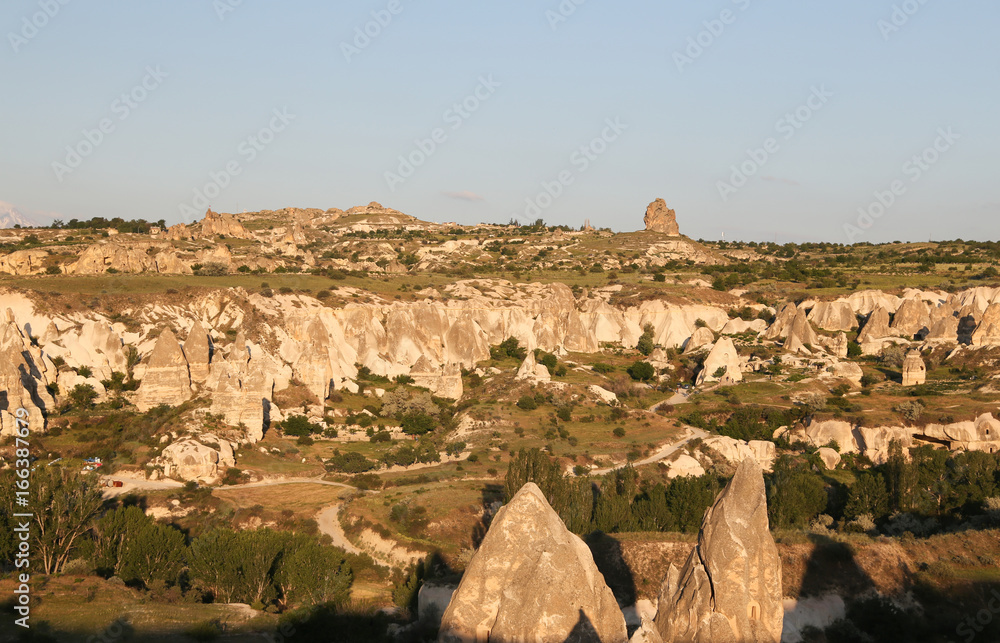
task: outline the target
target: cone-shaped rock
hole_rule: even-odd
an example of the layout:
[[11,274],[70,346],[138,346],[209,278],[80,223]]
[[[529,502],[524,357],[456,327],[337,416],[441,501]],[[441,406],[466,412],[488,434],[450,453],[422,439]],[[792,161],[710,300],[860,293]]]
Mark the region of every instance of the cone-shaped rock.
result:
[[460,584],[443,616],[438,643],[477,643],[483,641],[550,643],[625,643],[627,639],[624,617],[585,543],[569,531],[534,483],[528,483],[497,514],[480,548],[472,558]]
[[188,361],[191,379],[196,382],[203,382],[208,378],[210,367],[210,355],[211,351],[208,334],[200,321],[196,321],[190,331],[184,344],[184,353]]
[[134,401],[135,405],[140,411],[145,412],[161,404],[175,406],[184,402],[191,398],[192,392],[187,361],[174,333],[169,329],[165,329],[159,336],[149,359],[147,367]]
[[781,637],[783,618],[780,559],[769,529],[764,481],[759,464],[748,458],[741,463],[733,479],[705,515],[697,545],[681,569],[671,566],[661,588],[655,623],[663,641],[682,643],[778,643]]

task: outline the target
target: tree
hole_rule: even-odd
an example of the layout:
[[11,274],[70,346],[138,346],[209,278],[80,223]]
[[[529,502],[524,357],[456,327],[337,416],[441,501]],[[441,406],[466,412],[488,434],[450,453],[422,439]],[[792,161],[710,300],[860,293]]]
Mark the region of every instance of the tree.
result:
[[293,534],[285,544],[284,550],[277,567],[276,577],[284,605],[313,605],[327,603],[341,604],[349,600],[349,592],[353,577],[352,571],[346,560],[343,550],[321,545],[309,536],[304,534]]
[[82,410],[87,410],[92,408],[98,395],[93,386],[89,384],[77,384],[68,394],[68,398],[71,405],[76,408]]
[[849,490],[847,503],[844,512],[846,518],[853,519],[865,514],[869,514],[876,520],[888,514],[889,497],[884,478],[879,473],[866,473],[861,474]]
[[83,475],[65,470],[58,466],[39,467],[32,475],[29,497],[37,529],[35,554],[39,557],[44,574],[61,573],[79,539],[90,530],[92,523],[102,504],[102,497],[95,474]]
[[637,345],[637,349],[642,355],[647,356],[652,353],[655,347],[654,338],[654,327],[650,324],[647,323],[643,328],[643,332],[638,341]]
[[770,477],[767,491],[769,516],[771,527],[784,529],[803,527],[819,514],[826,510],[828,498],[822,478],[808,469],[801,467],[791,457],[783,456],[776,461],[773,472]]
[[649,363],[641,360],[633,363],[627,370],[628,374],[633,380],[640,381],[647,381],[653,379],[655,376],[655,368]]
[[891,440],[889,454],[885,467],[885,478],[889,502],[889,512],[907,512],[913,509],[917,485],[919,481],[919,475],[913,464],[908,461],[903,453],[901,444],[899,440]]
[[315,433],[319,433],[323,430],[320,426],[309,421],[308,417],[301,415],[293,415],[288,417],[279,425],[283,432],[286,436],[301,437],[308,436]]
[[403,416],[401,420],[401,427],[404,433],[411,435],[423,435],[433,431],[436,427],[437,423],[434,417],[426,413],[420,412],[413,412]]

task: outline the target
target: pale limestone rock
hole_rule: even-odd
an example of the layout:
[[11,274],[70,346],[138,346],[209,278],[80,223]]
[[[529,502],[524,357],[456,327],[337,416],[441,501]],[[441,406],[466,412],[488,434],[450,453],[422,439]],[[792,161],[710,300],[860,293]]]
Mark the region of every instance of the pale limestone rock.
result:
[[992,453],[1000,452],[1000,422],[989,413],[980,416],[974,421],[960,422],[947,425],[931,424],[924,427],[920,433],[924,436],[938,442],[947,442],[951,450],[977,450]]
[[972,335],[971,342],[973,346],[996,346],[1000,345],[1000,303],[993,303],[985,311],[976,329]]
[[834,377],[846,379],[859,386],[864,375],[862,368],[858,364],[851,362],[839,362],[831,367],[830,369]]
[[822,447],[816,450],[826,469],[831,470],[835,469],[841,461],[841,455],[835,450],[828,447]]
[[859,451],[854,428],[849,422],[834,420],[829,420],[820,422],[813,421],[805,429],[805,435],[814,446],[825,446],[832,441],[836,442],[841,453],[855,453]]
[[667,477],[670,479],[681,477],[697,477],[705,474],[705,469],[696,459],[686,454],[682,454],[675,459],[667,464]]
[[176,406],[190,399],[193,394],[187,360],[173,332],[169,329],[164,329],[157,339],[154,348],[147,361],[141,383],[133,401],[140,411],[145,412],[161,404]]
[[45,389],[45,381],[29,349],[28,343],[13,320],[13,314],[8,308],[7,313],[8,320],[0,331],[0,436],[12,436],[16,434],[17,426],[16,422],[18,409],[24,409],[27,413],[30,432],[42,433],[46,431],[46,410],[54,405],[54,401]]
[[828,352],[832,355],[841,358],[846,358],[848,355],[849,341],[847,335],[842,332],[832,338],[827,339],[825,342]]
[[628,643],[664,643],[653,622],[651,622],[645,618],[642,618],[641,625],[633,634]]
[[603,402],[610,405],[617,403],[618,399],[616,394],[601,387],[596,385],[588,385],[588,390]]
[[213,238],[217,235],[221,235],[227,238],[253,239],[254,237],[235,217],[229,214],[214,213],[210,208],[200,223],[199,238]]
[[692,353],[714,343],[715,339],[714,333],[708,327],[698,327],[685,344],[684,353],[687,354]]
[[19,250],[6,255],[0,256],[0,273],[18,276],[39,274],[45,271],[45,267],[44,263],[48,256],[48,252],[41,250]]
[[929,332],[931,324],[930,313],[927,303],[917,299],[905,299],[902,304],[896,312],[890,327],[900,335],[909,336],[923,335]]
[[427,388],[437,396],[452,399],[460,399],[463,392],[463,385],[461,377],[461,368],[459,364],[453,363],[435,367],[427,358],[422,356],[411,368],[409,373],[416,385]]
[[932,325],[929,332],[925,337],[925,341],[936,343],[958,343],[959,318],[953,314],[938,319]]
[[211,348],[208,334],[200,321],[196,321],[190,330],[184,343],[183,349],[189,365],[190,376],[192,381],[201,383],[207,379],[210,371],[210,364]]
[[218,450],[194,439],[187,439],[168,445],[154,463],[163,467],[165,477],[189,481],[213,482],[223,474],[226,468],[234,466],[235,462],[232,447],[227,441],[220,440],[209,433],[200,438],[204,441],[213,441],[218,443]]
[[794,303],[788,302],[778,312],[774,320],[762,337],[767,340],[775,340],[787,338],[791,329],[791,325],[797,316],[799,311]]
[[662,584],[655,623],[662,640],[679,643],[779,643],[781,636],[783,615],[780,558],[769,530],[765,488],[761,468],[749,457],[739,466],[733,479],[705,515],[697,544],[681,569],[671,566]]
[[720,332],[724,335],[736,335],[749,332],[760,334],[766,331],[767,327],[767,322],[762,319],[755,319],[750,321],[746,321],[739,318],[735,318],[726,323]]
[[888,459],[891,444],[894,440],[900,442],[905,454],[913,444],[913,430],[903,427],[875,427],[871,428],[861,427],[857,430],[861,437],[862,453],[877,465],[885,463]]
[[480,547],[471,560],[443,616],[438,641],[442,643],[473,643],[481,641],[549,643],[625,643],[627,639],[624,617],[585,543],[567,529],[535,484],[529,482],[497,513]]
[[773,463],[776,456],[775,445],[770,441],[752,441],[748,442],[725,436],[714,436],[703,439],[703,444],[717,453],[728,462],[735,464],[741,463],[748,458],[753,459],[763,470],[770,471],[773,467]]
[[847,301],[840,300],[831,302],[820,302],[815,305],[809,314],[808,319],[820,329],[828,331],[850,331],[858,327],[858,322],[854,311]]
[[890,337],[896,336],[896,334],[890,327],[890,323],[889,313],[885,308],[878,306],[872,311],[860,333],[857,342],[862,344]]
[[[735,382],[742,381],[742,361],[732,340],[728,337],[722,337],[714,346],[705,359],[704,365],[697,378],[696,385],[700,386],[707,382]],[[725,372],[720,378],[714,374],[721,368],[725,368]]]
[[542,383],[551,381],[551,376],[547,367],[536,362],[533,352],[529,351],[525,359],[519,368],[514,379],[521,381],[527,381],[533,383]]
[[668,208],[663,198],[659,198],[648,205],[644,219],[645,230],[663,233],[669,236],[680,236],[679,227],[676,221],[676,214],[674,210]]
[[904,360],[902,367],[902,385],[906,387],[920,385],[926,383],[926,365],[919,351],[914,350],[909,352]]

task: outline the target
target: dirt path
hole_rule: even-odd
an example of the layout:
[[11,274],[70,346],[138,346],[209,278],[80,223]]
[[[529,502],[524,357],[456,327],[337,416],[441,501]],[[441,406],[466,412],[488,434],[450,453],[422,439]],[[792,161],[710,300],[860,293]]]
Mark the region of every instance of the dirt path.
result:
[[330,536],[335,547],[342,548],[349,553],[357,555],[364,553],[351,543],[344,532],[339,521],[339,512],[341,507],[341,503],[337,503],[324,508],[317,514],[316,519],[321,532]]
[[[709,434],[703,430],[689,426],[685,426],[685,437],[676,442],[664,445],[649,457],[632,463],[634,467],[651,464],[665,459],[670,456],[683,447],[692,440],[708,436]],[[590,470],[590,475],[603,475],[610,472],[625,466],[624,464],[610,468]]]

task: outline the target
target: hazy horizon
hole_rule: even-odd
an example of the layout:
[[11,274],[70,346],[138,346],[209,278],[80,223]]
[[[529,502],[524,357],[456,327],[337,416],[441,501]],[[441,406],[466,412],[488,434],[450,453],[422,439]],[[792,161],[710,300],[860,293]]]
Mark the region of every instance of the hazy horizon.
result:
[[422,219],[467,224],[543,219],[551,225],[611,227],[615,231],[641,230],[644,207],[659,196],[676,210],[682,233],[693,238],[790,242],[997,239],[1000,199],[991,188],[992,153],[1000,141],[993,64],[1000,47],[992,37],[1000,7],[982,0],[957,6],[908,0],[818,6],[733,0],[677,8],[646,2],[613,5],[585,0],[555,0],[530,7],[380,0],[335,7],[316,2],[285,5],[226,0],[104,6],[60,0],[15,0],[0,9],[6,42],[0,65],[8,86],[0,105],[10,124],[0,135],[0,199],[31,217],[165,219],[169,224],[201,217],[206,207],[227,213],[291,207],[343,208],[375,201]]

